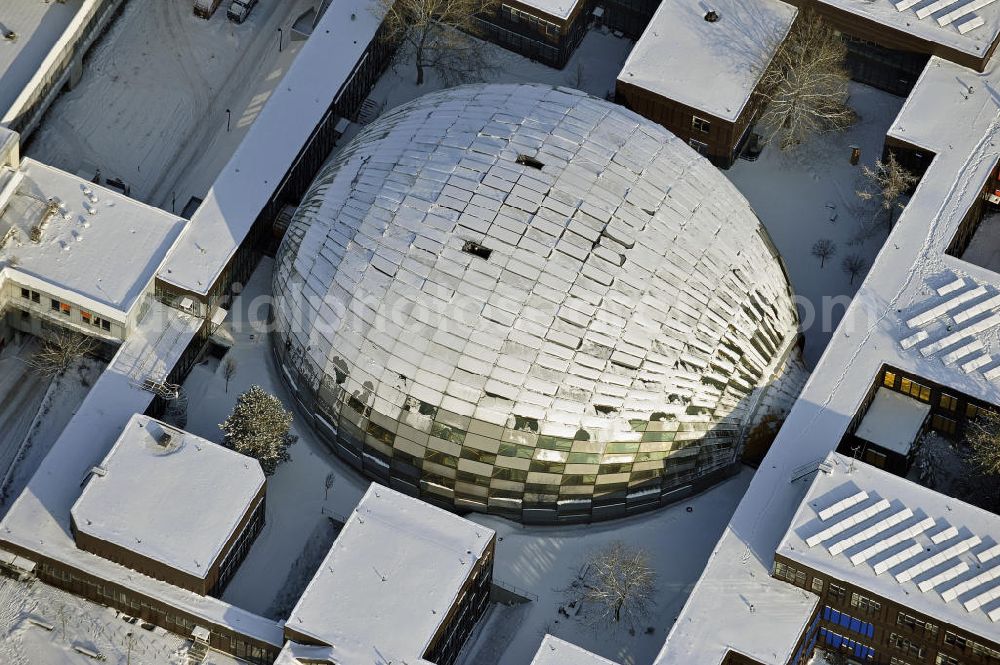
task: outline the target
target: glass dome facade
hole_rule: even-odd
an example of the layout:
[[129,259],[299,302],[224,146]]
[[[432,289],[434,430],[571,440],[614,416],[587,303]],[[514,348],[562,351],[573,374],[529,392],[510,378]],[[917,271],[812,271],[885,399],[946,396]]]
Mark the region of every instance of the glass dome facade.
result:
[[798,322],[783,265],[746,200],[713,166],[665,129],[611,103],[567,89],[536,85],[464,86],[425,96],[387,113],[361,131],[321,172],[293,218],[275,263],[273,347],[284,379],[319,433],[340,455],[373,479],[447,507],[495,513],[530,522],[578,521],[618,516],[676,500],[725,476],[736,466],[744,437],[770,385],[796,367]]

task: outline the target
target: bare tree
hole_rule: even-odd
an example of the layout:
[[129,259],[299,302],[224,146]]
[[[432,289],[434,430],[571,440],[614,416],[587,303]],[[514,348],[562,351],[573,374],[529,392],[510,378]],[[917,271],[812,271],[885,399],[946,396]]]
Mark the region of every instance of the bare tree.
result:
[[425,68],[435,69],[447,85],[454,85],[477,77],[492,67],[484,52],[485,43],[469,35],[477,30],[477,16],[494,11],[498,5],[498,0],[378,0],[377,12],[384,25],[384,39],[390,43],[403,45],[398,54],[413,55],[416,72],[416,85],[423,85],[425,78]]
[[843,258],[841,266],[843,271],[849,275],[850,279],[850,284],[853,285],[853,281],[861,272],[865,266],[865,261],[858,254],[850,254]]
[[223,364],[223,374],[225,381],[225,391],[227,394],[230,381],[236,373],[237,367],[236,361],[232,357],[227,357]]
[[325,482],[325,493],[324,502],[328,499],[329,491],[334,487],[336,477],[334,472],[330,472],[326,477]]
[[623,620],[632,626],[648,614],[655,602],[656,576],[649,564],[647,555],[644,550],[630,546],[619,540],[594,553],[588,561],[582,580],[584,601],[590,603],[597,608],[597,619],[617,624]]
[[825,261],[836,254],[837,250],[836,244],[829,239],[818,239],[811,249],[811,254],[821,260],[821,268],[825,267]]
[[1000,414],[992,411],[982,410],[976,418],[968,422],[965,433],[965,442],[970,445],[971,451],[969,459],[979,472],[989,476],[1000,476]]
[[892,151],[888,151],[888,157],[885,161],[877,160],[874,167],[862,166],[862,174],[868,181],[866,188],[857,191],[858,197],[866,201],[879,200],[877,211],[883,211],[888,214],[888,224],[890,228],[894,222],[895,210],[903,208],[903,203],[898,199],[919,182],[919,177],[900,165]]
[[767,108],[760,119],[769,141],[777,140],[780,148],[785,151],[803,142],[815,134],[843,130],[852,124],[856,115],[847,105],[849,76],[844,66],[847,49],[840,35],[812,10],[807,9],[801,12],[787,37],[779,47],[762,77],[760,88]]
[[41,349],[26,362],[35,372],[43,376],[52,377],[63,374],[75,362],[92,353],[96,350],[97,345],[94,339],[85,335],[70,331],[60,331],[45,339]]

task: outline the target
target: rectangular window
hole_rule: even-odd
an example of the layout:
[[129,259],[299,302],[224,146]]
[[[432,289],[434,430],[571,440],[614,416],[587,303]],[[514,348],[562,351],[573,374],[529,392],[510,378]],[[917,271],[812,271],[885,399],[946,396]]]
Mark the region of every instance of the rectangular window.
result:
[[704,119],[700,118],[696,116],[692,116],[692,128],[696,130],[706,134],[710,132],[711,123]]
[[886,371],[884,375],[883,383],[885,387],[895,388],[896,377],[895,373],[888,371]]
[[814,592],[818,593],[822,593],[824,585],[823,579],[817,577],[812,579],[811,587]]
[[906,378],[901,378],[900,389],[901,391],[925,402],[930,402],[931,393],[930,388]]
[[102,319],[101,322],[101,326],[104,331],[110,331],[110,322],[106,320]]
[[939,652],[935,661],[935,665],[961,665],[961,662],[956,658],[952,656]]
[[32,291],[31,294],[31,299],[33,303],[39,304],[40,302],[40,294],[36,291]]
[[60,303],[60,309],[61,313],[65,316],[69,316],[71,312],[71,306],[66,303]]
[[957,648],[964,651],[967,645],[967,639],[950,631],[946,631],[944,642]]
[[850,605],[857,608],[863,612],[869,614],[874,614],[878,612],[881,607],[880,603],[857,593],[852,593]]
[[81,310],[80,315],[83,322],[87,324],[91,324],[91,319],[92,319],[91,315],[88,311]]
[[921,645],[908,639],[900,634],[892,633],[889,639],[889,643],[895,648],[905,653],[922,659],[925,654],[925,648]]
[[940,397],[940,406],[950,411],[957,411],[958,401],[956,397],[943,393],[942,393]]
[[956,421],[937,414],[933,414],[931,423],[934,430],[947,434],[954,434],[956,430],[957,425]]
[[977,406],[971,403],[967,404],[965,413],[967,418],[971,418],[970,419],[978,417],[981,411],[980,407]]
[[30,293],[29,289],[23,288],[21,288],[21,297],[25,299],[30,299]]
[[829,593],[830,597],[836,600],[843,601],[846,599],[846,589],[838,585],[831,583],[829,586]]
[[708,149],[708,144],[694,139],[689,139],[689,145],[697,152],[702,155],[707,155]]
[[57,300],[55,299],[51,299],[50,302],[50,308],[54,311],[59,311],[61,303]]

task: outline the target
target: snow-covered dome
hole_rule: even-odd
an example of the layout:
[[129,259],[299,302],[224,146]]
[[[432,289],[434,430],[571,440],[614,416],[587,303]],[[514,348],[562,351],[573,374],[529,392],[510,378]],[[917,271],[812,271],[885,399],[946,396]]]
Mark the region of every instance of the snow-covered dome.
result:
[[529,521],[606,518],[657,504],[723,476],[737,460],[742,440],[766,386],[782,373],[797,336],[797,319],[786,277],[773,246],[745,199],[711,164],[663,128],[617,105],[571,90],[538,85],[467,86],[430,94],[387,113],[368,126],[323,169],[293,218],[277,257],[274,278],[275,351],[287,383],[335,451],[378,480],[450,507],[494,512]]

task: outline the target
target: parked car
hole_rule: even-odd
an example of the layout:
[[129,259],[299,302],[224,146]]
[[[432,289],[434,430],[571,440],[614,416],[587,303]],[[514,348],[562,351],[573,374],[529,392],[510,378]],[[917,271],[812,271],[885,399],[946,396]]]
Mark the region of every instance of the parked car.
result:
[[209,19],[215,12],[221,0],[194,0],[193,7],[194,14],[200,18]]
[[227,13],[229,20],[239,24],[243,23],[259,0],[231,0]]

